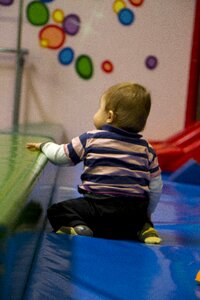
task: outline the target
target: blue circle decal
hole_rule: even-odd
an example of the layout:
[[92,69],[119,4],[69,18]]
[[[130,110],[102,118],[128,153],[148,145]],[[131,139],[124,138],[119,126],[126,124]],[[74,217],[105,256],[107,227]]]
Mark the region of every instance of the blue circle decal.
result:
[[74,52],[72,48],[66,47],[67,48],[63,48],[59,53],[58,58],[60,63],[64,65],[68,65],[73,61],[74,57]]
[[134,22],[135,16],[132,10],[131,10],[127,8],[123,8],[125,9],[121,9],[118,14],[118,17],[121,24],[127,26],[131,25]]

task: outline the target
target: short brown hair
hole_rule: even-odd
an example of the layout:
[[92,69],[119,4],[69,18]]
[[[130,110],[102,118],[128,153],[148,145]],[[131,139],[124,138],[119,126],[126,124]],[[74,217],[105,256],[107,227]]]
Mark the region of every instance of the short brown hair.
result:
[[105,111],[113,110],[116,118],[115,121],[115,125],[120,128],[137,133],[143,130],[146,124],[147,119],[150,111],[151,105],[151,100],[150,93],[144,87],[140,85],[135,83],[128,82],[126,83],[122,83],[112,86],[104,93],[105,103]]

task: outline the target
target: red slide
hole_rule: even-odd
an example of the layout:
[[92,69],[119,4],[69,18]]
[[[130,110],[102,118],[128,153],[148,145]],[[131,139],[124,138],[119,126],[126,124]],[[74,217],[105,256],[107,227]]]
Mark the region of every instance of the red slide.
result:
[[200,121],[197,122],[188,127],[165,140],[161,141],[151,140],[150,142],[155,149],[158,156],[159,162],[162,170],[165,171],[170,171],[170,172],[174,171],[180,167],[190,159],[193,159],[200,162]]

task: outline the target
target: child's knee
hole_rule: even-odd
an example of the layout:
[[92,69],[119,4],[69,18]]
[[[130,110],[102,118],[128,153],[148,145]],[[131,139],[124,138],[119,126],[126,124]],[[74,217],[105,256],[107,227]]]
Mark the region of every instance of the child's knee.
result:
[[89,236],[93,236],[93,232],[90,228],[85,225],[78,225],[74,227],[75,232],[79,235]]

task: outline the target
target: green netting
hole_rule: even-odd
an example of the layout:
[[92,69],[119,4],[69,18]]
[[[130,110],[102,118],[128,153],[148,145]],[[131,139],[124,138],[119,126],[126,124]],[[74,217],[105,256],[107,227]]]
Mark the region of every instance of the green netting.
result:
[[16,221],[21,209],[24,205],[28,195],[31,191],[34,184],[39,174],[44,167],[47,162],[46,157],[42,153],[38,152],[34,152],[26,149],[26,142],[40,142],[46,141],[51,139],[38,136],[32,136],[16,134],[0,134],[0,227],[12,228]]

